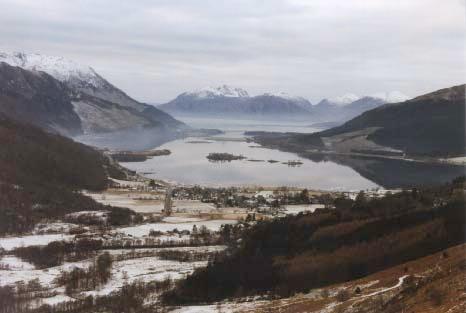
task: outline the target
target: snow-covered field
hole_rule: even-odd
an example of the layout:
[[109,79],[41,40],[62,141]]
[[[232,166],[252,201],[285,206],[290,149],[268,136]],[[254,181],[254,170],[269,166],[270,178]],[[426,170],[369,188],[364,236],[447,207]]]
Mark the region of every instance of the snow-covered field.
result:
[[466,163],[466,156],[461,156],[463,157],[458,157],[443,159],[441,159],[441,161],[453,164],[461,165],[465,165]]
[[72,223],[57,222],[53,222],[51,223],[40,223],[36,225],[33,232],[36,234],[58,233],[68,233],[71,229],[75,228],[80,227],[80,225]]
[[146,282],[155,281],[161,281],[167,278],[170,278],[176,280],[182,278],[191,273],[196,268],[206,266],[207,262],[206,261],[194,262],[181,262],[166,260],[161,260],[157,257],[144,257],[142,258],[132,259],[116,262],[112,265],[112,278],[108,283],[93,291],[86,292],[83,294],[98,296],[106,295],[120,288],[126,283],[131,283],[137,280]]
[[165,217],[163,218],[163,222],[168,223],[178,223],[195,222],[199,222],[203,221],[203,219],[194,217],[189,217],[175,216],[171,216],[169,217]]
[[10,271],[30,270],[34,270],[35,268],[33,265],[18,258],[14,256],[8,255],[7,255],[0,258],[0,263],[2,266],[6,266],[8,267]]
[[209,213],[217,210],[215,206],[211,203],[205,203],[198,200],[174,200],[173,205],[173,209],[175,212],[198,213]]
[[22,247],[38,245],[46,245],[52,241],[69,240],[73,238],[73,235],[61,234],[44,234],[42,235],[30,235],[18,237],[4,237],[0,238],[0,247],[8,251],[14,249],[18,247]]
[[301,212],[313,212],[317,209],[319,208],[323,208],[323,205],[319,204],[311,204],[307,205],[286,205],[284,206],[285,210],[285,214],[293,215],[297,214]]
[[[0,270],[0,285],[12,285],[20,281],[27,282],[36,279],[38,279],[41,285],[46,286],[52,287],[54,279],[55,279],[59,276],[61,272],[66,271],[71,271],[74,267],[85,268],[91,264],[91,260],[84,260],[77,262],[67,262],[62,265],[41,270],[37,269],[31,264],[27,262],[21,261],[23,268],[21,269],[17,267],[9,270]],[[7,258],[11,258],[11,256],[7,256]]]
[[[176,279],[182,278],[191,273],[195,269],[206,265],[208,261],[185,262],[181,262],[169,260],[163,260],[155,256],[141,257],[137,257],[113,262],[111,273],[111,279],[104,285],[99,287],[95,290],[83,292],[80,294],[99,296],[106,295],[121,288],[126,283],[131,283],[137,281],[142,281],[146,282],[155,281],[161,281],[167,278]],[[37,269],[31,264],[8,254],[0,259],[0,264],[9,265],[9,270],[0,270],[0,286],[9,285],[13,285],[21,281],[25,283],[37,279],[41,285],[51,291],[53,296],[43,299],[41,304],[47,304],[51,305],[70,300],[70,298],[64,294],[64,288],[56,284],[56,280],[62,272],[71,271],[74,267],[82,268],[86,268],[92,264],[93,258],[77,262],[66,262],[62,265],[45,269]],[[143,252],[155,252],[165,250],[173,250],[199,252],[218,252],[224,250],[226,246],[210,246],[206,247],[189,247],[173,248],[141,249],[137,250],[138,253]],[[120,250],[107,250],[110,254],[116,257],[134,253],[133,249],[124,249]]]
[[[67,223],[58,220],[48,223],[38,224],[34,230],[28,235],[12,237],[12,236],[0,238],[0,247],[6,251],[6,255],[0,256],[0,286],[9,285],[14,286],[19,282],[27,283],[33,280],[37,281],[50,293],[48,298],[34,300],[33,305],[38,307],[42,304],[54,305],[72,299],[65,294],[65,287],[57,285],[57,279],[64,272],[68,272],[75,268],[87,268],[94,263],[94,256],[82,261],[66,262],[61,265],[44,269],[38,269],[32,264],[8,253],[18,247],[26,246],[45,245],[53,241],[65,240],[69,241],[76,240],[76,235],[69,235],[69,230],[83,225]],[[89,295],[98,296],[106,295],[119,289],[126,283],[131,283],[137,281],[147,282],[164,280],[168,278],[175,280],[180,279],[193,272],[196,268],[206,266],[207,260],[188,262],[182,262],[162,259],[156,256],[157,251],[172,250],[197,253],[214,253],[224,250],[226,246],[202,246],[200,247],[184,247],[106,250],[114,257],[111,273],[111,279],[104,285],[99,287],[95,290],[81,292],[81,296]],[[181,235],[170,233],[175,229],[192,231],[194,224],[199,229],[204,226],[211,231],[219,231],[221,224],[232,224],[238,222],[234,220],[206,220],[186,213],[163,218],[162,222],[115,228],[103,231],[96,227],[90,226],[82,227],[88,232],[84,235],[97,239],[102,239],[104,243],[111,244],[113,240],[128,240],[134,242],[147,236],[151,230],[160,231],[161,235],[154,238],[160,241],[189,241],[190,235]],[[90,214],[103,219],[108,212],[82,211],[67,216],[67,218]]]
[[[84,194],[91,197],[98,202],[107,205],[129,208],[139,213],[161,213],[164,206],[164,200],[165,195],[155,192],[127,191],[108,191],[103,193],[99,193],[85,192]],[[173,199],[173,212],[190,213],[196,214],[199,213],[208,213],[216,211],[216,209],[214,205],[210,203],[204,203],[198,200],[183,200]]]
[[214,231],[218,231],[222,224],[234,224],[238,221],[234,220],[206,220],[204,221],[189,222],[173,223],[151,223],[134,226],[118,228],[114,229],[117,231],[134,237],[138,237],[147,236],[151,230],[163,232],[173,231],[175,229],[181,231],[185,230],[192,231],[194,224],[198,229],[204,225],[208,230]]
[[85,194],[89,196],[98,202],[105,205],[109,205],[119,207],[125,207],[133,210],[139,213],[160,213],[163,208],[163,201],[159,199],[160,195],[155,194],[151,193],[133,192],[116,192],[94,193],[86,192]]

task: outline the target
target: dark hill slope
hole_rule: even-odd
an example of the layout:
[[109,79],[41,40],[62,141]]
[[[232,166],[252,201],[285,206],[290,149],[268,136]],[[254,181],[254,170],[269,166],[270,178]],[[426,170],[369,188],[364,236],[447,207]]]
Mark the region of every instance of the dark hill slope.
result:
[[372,127],[380,127],[367,137],[378,144],[402,150],[409,154],[432,155],[449,155],[464,154],[465,150],[465,85],[461,85],[443,89],[400,103],[384,105],[378,108],[368,111],[338,127],[319,133],[319,137],[328,137],[356,131]]
[[110,164],[109,160],[99,152],[87,146],[80,144],[61,136],[45,132],[37,127],[21,123],[13,120],[0,113],[0,233],[23,231],[28,230],[39,218],[57,216],[78,210],[89,210],[98,209],[103,206],[75,191],[83,189],[98,190],[107,187],[109,173],[113,177],[123,178],[125,174],[118,168]]
[[44,72],[37,72],[29,71],[0,62],[0,112],[5,114],[18,120],[34,124],[49,131],[54,131],[61,130],[62,133],[69,135],[74,135],[81,132],[81,122],[79,117],[73,109],[68,89],[65,85]]

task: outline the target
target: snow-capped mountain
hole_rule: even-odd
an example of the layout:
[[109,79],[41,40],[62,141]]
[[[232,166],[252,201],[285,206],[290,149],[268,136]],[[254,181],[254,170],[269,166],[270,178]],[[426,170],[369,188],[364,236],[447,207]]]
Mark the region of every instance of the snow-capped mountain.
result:
[[[152,127],[167,130],[176,130],[180,127],[184,127],[184,124],[176,120],[168,114],[159,110],[152,106],[138,102],[100,76],[93,68],[62,57],[47,56],[38,54],[12,53],[0,53],[0,64],[8,64],[9,66],[2,66],[1,76],[12,75],[11,79],[26,88],[30,89],[33,94],[42,94],[44,90],[38,90],[42,85],[35,83],[33,79],[26,81],[20,79],[28,73],[13,70],[8,67],[19,68],[31,73],[47,74],[47,80],[54,79],[57,83],[57,88],[62,90],[62,93],[66,93],[67,97],[60,100],[64,105],[71,104],[75,113],[79,116],[81,127],[81,132],[86,133],[105,132],[145,127]],[[58,132],[69,135],[64,129],[65,125],[54,128]],[[25,96],[20,90],[13,90],[16,94],[18,100]],[[54,129],[53,122],[48,122]],[[77,130],[73,129],[72,133],[76,134]],[[35,101],[41,101],[41,97]]]
[[373,94],[371,97],[380,99],[386,103],[394,103],[403,102],[412,98],[404,94],[399,91],[392,91],[390,92],[381,92]]
[[323,99],[317,105],[312,106],[311,110],[314,116],[320,120],[344,122],[364,112],[375,108],[387,103],[394,103],[406,101],[411,98],[398,91],[394,91],[390,92],[382,92],[369,96],[358,96],[354,94],[348,94],[328,99]]
[[173,100],[165,104],[160,105],[159,108],[174,115],[216,116],[229,117],[267,118],[288,117],[302,117],[304,118],[311,113],[306,108],[311,106],[309,101],[301,97],[294,97],[284,93],[267,93],[256,96],[250,96],[246,90],[223,85],[224,86],[206,88],[191,92],[186,92],[181,94]]
[[216,87],[207,87],[191,92],[187,92],[186,95],[196,97],[201,99],[204,98],[227,97],[250,97],[247,91],[243,89],[239,88],[234,88],[227,85],[223,85]]
[[381,100],[385,103],[393,103],[402,102],[410,99],[410,97],[404,94],[399,91],[391,91],[387,92],[378,92],[371,95],[363,96],[359,96],[355,94],[351,93],[327,99],[323,99],[330,104],[341,106],[345,106],[363,98],[375,98]]
[[90,67],[62,57],[42,55],[40,54],[27,54],[19,52],[11,53],[0,53],[0,62],[4,62],[13,66],[17,66],[29,70],[45,72],[62,82],[69,83],[76,80],[81,82],[85,82],[86,84],[95,88],[99,88],[103,86],[102,78]]
[[93,68],[62,57],[42,55],[40,54],[28,54],[17,52],[15,53],[0,53],[0,62],[4,62],[13,66],[17,66],[27,70],[38,71],[43,71],[60,81],[66,84],[70,89],[87,94],[100,99],[118,104],[124,107],[129,107],[141,111],[145,109],[144,105],[131,98],[119,89],[111,84],[96,72]]
[[359,96],[351,93],[347,93],[349,94],[346,94],[329,99],[327,100],[331,103],[335,105],[338,105],[343,106],[351,103],[362,98],[362,97]]

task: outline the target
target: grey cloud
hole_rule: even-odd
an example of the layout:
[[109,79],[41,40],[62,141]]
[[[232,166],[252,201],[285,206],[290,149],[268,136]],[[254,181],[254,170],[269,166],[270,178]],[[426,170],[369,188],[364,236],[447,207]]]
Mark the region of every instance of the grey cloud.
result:
[[409,0],[402,1],[384,0],[373,1],[361,0],[287,0],[187,1],[120,1],[0,0],[0,19],[6,26],[0,28],[0,48],[8,50],[21,50],[68,57],[92,66],[110,80],[136,98],[147,101],[163,102],[188,89],[224,83],[240,86],[254,93],[280,90],[310,98],[314,102],[324,97],[331,97],[345,93],[372,94],[379,91],[398,90],[412,96],[443,87],[464,82],[465,68],[464,60],[466,27],[463,1]]

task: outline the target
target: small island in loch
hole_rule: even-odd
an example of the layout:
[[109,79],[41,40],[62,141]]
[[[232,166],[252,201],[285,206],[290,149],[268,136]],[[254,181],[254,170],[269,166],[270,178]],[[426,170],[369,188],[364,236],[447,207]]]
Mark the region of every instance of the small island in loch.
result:
[[218,162],[230,162],[234,160],[242,160],[247,158],[242,155],[236,155],[228,153],[209,153],[206,157],[209,161]]
[[162,149],[158,150],[136,151],[119,151],[111,152],[109,153],[112,158],[116,161],[121,162],[141,162],[145,161],[150,158],[157,156],[161,156],[170,155],[171,151],[167,149]]

